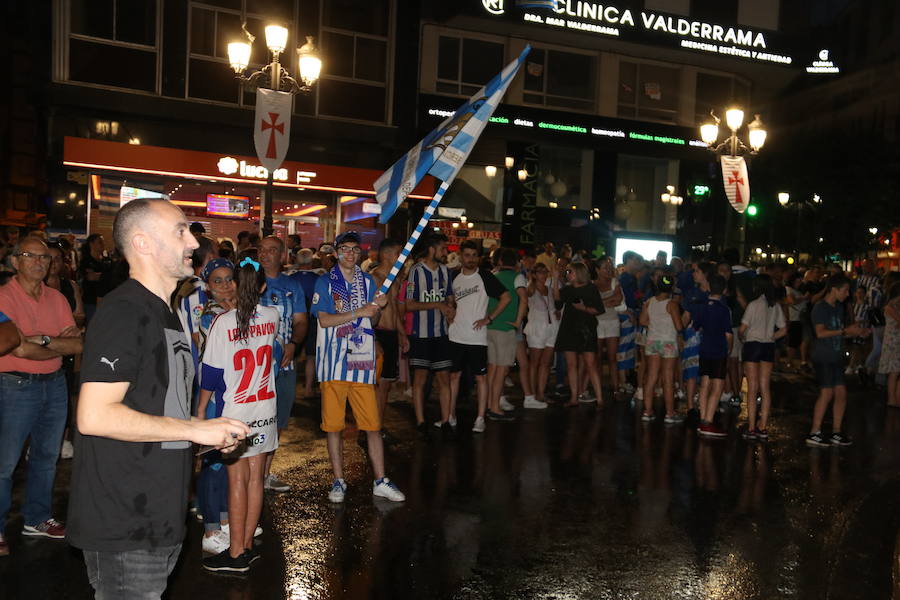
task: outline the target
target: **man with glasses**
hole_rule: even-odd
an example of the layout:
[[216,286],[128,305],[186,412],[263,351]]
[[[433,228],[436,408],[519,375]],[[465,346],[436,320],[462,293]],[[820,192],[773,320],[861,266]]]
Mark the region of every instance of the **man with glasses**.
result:
[[375,297],[376,285],[371,275],[364,273],[357,264],[360,254],[358,232],[350,231],[338,235],[335,241],[339,263],[317,280],[311,312],[318,322],[316,357],[317,375],[321,385],[322,430],[326,432],[328,451],[335,479],[328,497],[332,503],[344,502],[347,486],[343,474],[342,445],[346,405],[349,400],[358,429],[366,432],[368,452],[375,478],[372,489],[373,496],[399,502],[405,500],[405,496],[392,481],[385,477],[383,443],[381,435],[381,422],[375,393],[376,373],[376,358],[374,330],[379,321],[381,310],[389,300],[387,295]]
[[[304,340],[307,329],[307,310],[304,292],[298,281],[282,272],[286,257],[286,247],[280,238],[273,236],[267,236],[259,242],[258,249],[259,261],[266,274],[266,289],[259,299],[262,306],[273,306],[278,309],[281,317],[277,339],[284,351],[275,380],[277,409],[277,422],[279,434],[287,427],[296,395],[297,374],[293,364],[297,347]],[[280,492],[288,491],[291,487],[270,472],[274,451],[267,455],[266,468],[265,489]]]
[[[12,476],[26,441],[30,437],[30,451],[27,463],[27,489],[23,508],[24,524],[23,535],[61,539],[65,537],[65,527],[51,516],[52,493],[57,459],[66,422],[68,398],[61,357],[81,353],[82,340],[67,301],[61,293],[43,284],[50,266],[51,254],[46,244],[38,237],[26,237],[17,244],[10,259],[17,273],[6,286],[0,287],[0,309],[7,318],[17,322],[24,340],[10,354],[0,357],[0,529],[4,528],[12,497]],[[10,553],[3,532],[0,530],[0,556]]]

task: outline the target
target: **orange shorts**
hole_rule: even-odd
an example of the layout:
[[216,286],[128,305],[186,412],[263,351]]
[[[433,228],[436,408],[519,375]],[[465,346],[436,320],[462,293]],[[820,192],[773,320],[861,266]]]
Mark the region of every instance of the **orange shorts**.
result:
[[374,384],[357,383],[342,381],[328,381],[320,384],[321,393],[322,419],[321,429],[326,432],[339,432],[345,428],[346,405],[348,400],[352,409],[358,429],[366,431],[377,431],[381,429],[381,425],[375,392]]

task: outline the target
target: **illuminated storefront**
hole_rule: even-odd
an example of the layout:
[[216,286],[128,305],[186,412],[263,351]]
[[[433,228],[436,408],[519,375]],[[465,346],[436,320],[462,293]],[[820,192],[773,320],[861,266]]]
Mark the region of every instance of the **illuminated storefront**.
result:
[[[65,137],[63,164],[69,171],[69,180],[83,181],[87,189],[87,233],[102,233],[110,239],[113,219],[118,208],[133,198],[165,196],[183,209],[189,221],[202,223],[210,236],[218,240],[225,238],[236,241],[238,231],[258,231],[260,200],[268,174],[255,158],[70,137]],[[276,234],[283,237],[291,233],[299,233],[304,247],[315,247],[349,228],[361,232],[364,246],[375,244],[384,237],[384,227],[376,223],[381,209],[374,198],[373,183],[382,172],[376,170],[286,161],[273,175],[274,185],[273,211]],[[430,200],[435,188],[429,177],[409,197],[420,200]]]

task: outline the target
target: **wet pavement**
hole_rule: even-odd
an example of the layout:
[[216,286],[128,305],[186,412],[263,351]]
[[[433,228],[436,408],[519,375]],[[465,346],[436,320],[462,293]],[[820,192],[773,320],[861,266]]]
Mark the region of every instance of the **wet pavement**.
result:
[[[388,473],[408,496],[404,504],[372,499],[366,458],[352,425],[345,433],[347,500],[343,506],[330,505],[326,497],[331,478],[324,437],[318,429],[316,401],[297,402],[293,424],[276,457],[273,470],[294,487],[291,492],[268,497],[261,548],[264,558],[245,579],[207,574],[199,567],[201,526],[193,520],[180,562],[170,582],[169,598],[289,599],[371,598],[540,599],[789,598],[887,599],[898,592],[892,579],[900,520],[900,411],[886,409],[880,392],[853,389],[846,423],[857,444],[845,449],[809,449],[803,444],[816,391],[811,381],[793,375],[775,383],[769,443],[746,442],[734,433],[724,441],[703,441],[684,425],[644,424],[628,400],[607,398],[602,411],[590,406],[518,412],[515,423],[489,423],[484,435],[467,434],[474,415],[469,404],[459,408],[459,440],[423,442],[412,428],[412,406],[402,401],[388,405],[387,427],[398,440],[387,449]],[[21,516],[13,512],[7,530],[14,555],[0,560],[0,598],[92,598],[79,553],[62,542],[20,538]],[[64,515],[70,461],[61,461],[57,482],[59,515]],[[746,414],[729,407],[722,415],[729,427],[741,426]],[[14,511],[20,501],[22,482],[17,481]]]

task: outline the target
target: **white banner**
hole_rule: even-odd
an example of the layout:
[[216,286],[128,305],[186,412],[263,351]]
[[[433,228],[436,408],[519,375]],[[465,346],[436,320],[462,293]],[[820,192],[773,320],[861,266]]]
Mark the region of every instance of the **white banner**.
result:
[[749,179],[746,163],[743,157],[731,157],[722,155],[721,160],[723,179],[726,195],[732,207],[739,213],[744,213],[749,203],[750,198]]
[[280,167],[286,155],[289,146],[292,102],[292,97],[290,93],[258,88],[256,98],[256,105],[254,129],[254,140],[256,152],[260,162],[271,173]]

